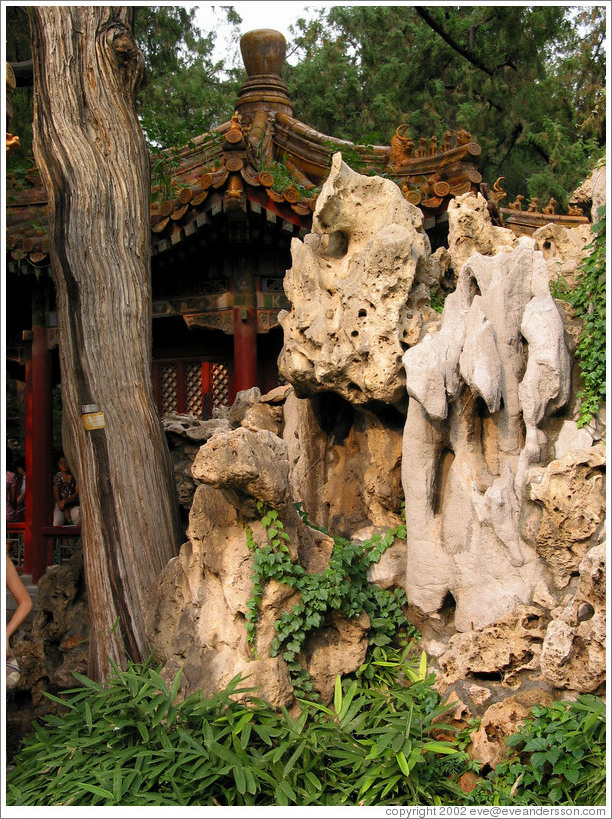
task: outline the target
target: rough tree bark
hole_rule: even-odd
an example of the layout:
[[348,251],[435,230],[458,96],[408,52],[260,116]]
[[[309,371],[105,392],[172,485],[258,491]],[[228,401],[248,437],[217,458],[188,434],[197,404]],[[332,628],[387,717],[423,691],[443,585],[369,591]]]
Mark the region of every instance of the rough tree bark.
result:
[[[80,486],[85,574],[91,623],[90,675],[103,680],[109,670],[108,657],[119,664],[148,655],[143,613],[146,590],[176,551],[180,536],[178,511],[168,447],[155,410],[151,380],[150,179],[147,149],[134,107],[135,94],[142,77],[143,61],[130,32],[131,10],[124,7],[40,7],[31,7],[35,97],[34,155],[48,194],[51,263],[56,285],[62,385],[64,447]],[[105,427],[87,431],[82,416],[84,405],[96,405],[104,415]]]

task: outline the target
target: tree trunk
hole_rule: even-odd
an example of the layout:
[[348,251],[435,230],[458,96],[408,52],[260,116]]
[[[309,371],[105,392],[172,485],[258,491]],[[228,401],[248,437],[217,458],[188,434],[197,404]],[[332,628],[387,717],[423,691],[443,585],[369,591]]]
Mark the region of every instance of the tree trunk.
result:
[[[80,486],[84,565],[91,625],[90,675],[103,680],[109,670],[109,657],[120,665],[149,655],[143,615],[146,591],[175,552],[180,538],[178,509],[169,452],[154,405],[151,377],[150,176],[147,150],[135,110],[135,94],[141,80],[143,60],[130,31],[130,11],[124,7],[31,7],[35,94],[34,155],[48,194],[51,265],[56,285],[62,382],[63,438],[67,456]],[[106,426],[87,430],[83,415],[85,405],[96,405]]]

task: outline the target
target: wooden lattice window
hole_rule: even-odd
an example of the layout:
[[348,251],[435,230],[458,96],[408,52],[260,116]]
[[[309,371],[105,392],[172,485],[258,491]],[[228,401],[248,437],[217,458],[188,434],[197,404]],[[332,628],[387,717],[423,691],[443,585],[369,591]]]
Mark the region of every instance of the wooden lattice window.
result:
[[178,360],[153,362],[153,380],[156,401],[161,417],[171,412],[188,413],[204,419],[212,417],[213,409],[229,405],[232,401],[230,372],[227,363],[197,360]]
[[170,412],[177,410],[178,402],[178,390],[177,369],[176,364],[168,363],[160,364],[161,399],[158,403],[158,407],[162,416]]

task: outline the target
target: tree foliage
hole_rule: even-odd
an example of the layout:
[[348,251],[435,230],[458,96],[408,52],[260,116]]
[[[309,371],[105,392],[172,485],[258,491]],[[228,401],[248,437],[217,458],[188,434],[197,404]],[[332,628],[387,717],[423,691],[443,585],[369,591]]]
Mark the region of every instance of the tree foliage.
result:
[[[547,4],[538,6],[507,5],[426,7],[361,5],[321,7],[310,20],[297,19],[288,51],[299,59],[297,65],[286,65],[285,76],[298,118],[327,134],[360,143],[388,144],[398,124],[408,122],[413,136],[442,136],[446,129],[466,128],[483,149],[480,170],[489,182],[502,175],[510,198],[520,192],[544,200],[552,195],[560,208],[605,150],[605,5],[570,7]],[[148,81],[139,96],[139,112],[148,143],[154,149],[177,147],[230,118],[243,72],[213,59],[216,31],[202,32],[197,25],[194,6],[139,6],[135,8],[135,37],[145,57]],[[27,13],[22,7],[7,8],[7,59],[28,59]],[[14,132],[19,134],[25,149],[9,159],[9,166],[21,163],[30,152],[31,91],[19,88],[13,98],[15,118]],[[232,6],[217,6],[218,24],[229,23],[237,40],[240,17]]]
[[[217,31],[203,33],[196,23],[196,7],[172,6],[135,6],[133,23],[134,36],[145,58],[145,79],[137,100],[141,124],[150,147],[165,148],[183,145],[195,136],[211,129],[231,116],[243,72],[226,68],[224,60],[213,60]],[[32,153],[32,87],[19,87],[11,99],[14,111],[12,130],[20,136],[22,149],[8,159],[9,168],[19,168]],[[28,11],[26,7],[7,7],[7,60],[14,62],[30,60],[31,52]],[[236,26],[240,19],[232,7],[220,6],[214,9],[220,25],[227,23],[233,26],[234,37],[239,36]]]
[[338,6],[319,10],[311,21],[300,20],[295,24],[293,50],[300,56],[297,66],[287,66],[287,79],[297,116],[323,132],[361,143],[388,143],[399,123],[409,123],[413,136],[442,136],[446,129],[466,128],[483,148],[481,167],[486,180],[503,175],[509,195],[527,191],[533,196],[554,196],[559,204],[567,204],[568,193],[583,179],[605,147],[605,12],[602,6],[581,10],[557,6],[511,6],[422,7],[402,6]]
[[[144,55],[147,69],[146,81],[139,95],[138,106],[141,122],[149,145],[159,148],[175,147],[188,143],[190,139],[211,129],[231,117],[242,73],[226,67],[223,60],[215,61],[213,55],[216,37],[215,30],[204,34],[196,24],[196,9],[179,6],[142,6],[135,9],[134,30],[136,39]],[[232,7],[218,7],[219,22],[237,23],[239,19]]]

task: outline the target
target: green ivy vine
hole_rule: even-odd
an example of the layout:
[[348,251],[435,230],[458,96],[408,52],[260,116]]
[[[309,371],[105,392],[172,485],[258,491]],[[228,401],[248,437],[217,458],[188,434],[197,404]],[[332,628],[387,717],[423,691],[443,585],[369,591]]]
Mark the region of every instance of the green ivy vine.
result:
[[[246,527],[247,545],[253,553],[253,589],[247,605],[246,626],[247,640],[253,651],[260,608],[266,582],[273,580],[299,591],[300,599],[275,622],[276,635],[271,644],[270,656],[281,654],[288,666],[296,696],[316,697],[309,673],[300,665],[299,657],[309,633],[322,625],[327,614],[332,611],[340,612],[350,619],[365,612],[370,620],[369,642],[371,646],[379,647],[389,645],[400,630],[406,638],[419,635],[407,619],[402,608],[408,602],[402,589],[382,589],[367,580],[368,570],[398,538],[406,539],[406,526],[401,524],[382,535],[376,534],[367,541],[353,543],[339,536],[333,536],[334,545],[328,567],[321,573],[311,573],[291,560],[289,549],[290,540],[276,511],[258,502],[261,522],[268,536],[268,543],[260,547],[255,541],[250,527]],[[300,504],[295,504],[304,523],[327,534],[327,529],[311,525]]]
[[587,247],[591,252],[582,262],[576,288],[570,292],[568,299],[574,308],[577,317],[584,319],[584,325],[577,347],[579,365],[584,385],[578,396],[581,402],[578,426],[582,427],[589,422],[606,399],[606,208],[604,206],[598,209],[599,221],[592,225],[593,239]]
[[571,290],[566,281],[559,277],[551,282],[551,290],[553,297],[565,300],[573,306],[575,316],[584,321],[576,352],[581,375],[583,380],[583,387],[579,392],[577,397],[580,401],[578,427],[582,427],[590,422],[606,399],[606,207],[598,208],[599,221],[593,224],[591,229],[595,237],[585,249],[590,252],[583,260],[579,268],[576,286]]

